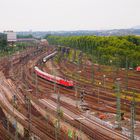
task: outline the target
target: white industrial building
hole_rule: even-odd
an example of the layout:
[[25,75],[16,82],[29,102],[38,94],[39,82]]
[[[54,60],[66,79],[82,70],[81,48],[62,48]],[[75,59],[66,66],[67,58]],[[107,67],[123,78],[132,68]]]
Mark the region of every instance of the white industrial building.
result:
[[16,32],[10,31],[4,31],[5,34],[7,34],[7,42],[16,42],[17,41],[17,37]]

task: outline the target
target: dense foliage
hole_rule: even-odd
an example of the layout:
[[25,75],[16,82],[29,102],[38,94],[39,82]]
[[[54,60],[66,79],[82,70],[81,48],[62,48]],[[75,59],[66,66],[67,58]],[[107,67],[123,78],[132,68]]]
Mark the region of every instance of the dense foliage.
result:
[[5,51],[7,46],[7,42],[6,35],[4,34],[0,34],[0,51]]
[[3,56],[1,57],[12,54],[18,51],[21,51],[27,48],[27,47],[31,47],[35,45],[34,44],[29,42],[18,42],[13,44],[9,44],[7,43],[7,39],[5,34],[0,34],[0,56]]
[[32,38],[34,37],[30,34],[26,35],[17,35],[17,38]]
[[92,36],[71,36],[67,37],[61,36],[47,36],[47,40],[48,40],[50,44],[59,45],[70,47],[75,49],[79,49],[85,53],[89,55],[90,55],[94,62],[102,64],[113,64],[119,67],[135,67],[138,65],[140,65],[140,37],[134,36],[110,36],[106,37]]

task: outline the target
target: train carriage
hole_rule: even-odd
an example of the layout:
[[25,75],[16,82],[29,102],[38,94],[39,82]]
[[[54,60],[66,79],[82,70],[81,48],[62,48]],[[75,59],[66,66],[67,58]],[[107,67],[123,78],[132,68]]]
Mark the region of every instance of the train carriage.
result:
[[42,71],[37,67],[35,65],[35,73],[42,78],[52,82],[55,82],[60,85],[67,87],[73,87],[73,81],[63,79],[57,76],[52,75]]
[[137,72],[140,72],[140,67],[139,65],[136,69]]
[[43,58],[43,61],[44,63],[49,59],[53,57],[57,54],[57,51],[56,51],[52,53]]

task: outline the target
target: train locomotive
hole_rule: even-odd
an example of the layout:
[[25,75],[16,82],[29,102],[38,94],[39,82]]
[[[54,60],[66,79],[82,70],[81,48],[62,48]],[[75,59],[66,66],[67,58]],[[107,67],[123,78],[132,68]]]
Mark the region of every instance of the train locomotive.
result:
[[140,72],[140,67],[139,65],[136,69],[137,72]]
[[47,80],[58,84],[66,87],[71,87],[72,88],[74,86],[73,81],[67,80],[64,79],[57,76],[52,75],[42,71],[36,66],[33,68],[35,69],[35,73],[40,77]]

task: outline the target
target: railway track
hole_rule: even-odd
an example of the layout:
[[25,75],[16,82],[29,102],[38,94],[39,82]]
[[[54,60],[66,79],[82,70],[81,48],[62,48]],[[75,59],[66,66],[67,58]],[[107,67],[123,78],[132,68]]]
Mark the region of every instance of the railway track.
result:
[[[20,75],[20,64],[25,65],[22,67],[24,79],[23,80],[21,76],[21,82],[20,80],[21,85],[22,99],[24,95],[23,93],[27,93],[26,89],[33,89],[32,94],[34,97],[30,99],[35,100],[37,100],[37,98],[48,98],[56,103],[56,99],[55,99],[48,95],[53,93],[54,88],[54,84],[44,80],[38,77],[37,79],[38,89],[37,87],[38,93],[36,94],[35,95],[36,91],[35,75],[31,73],[33,73],[33,71],[32,67],[37,64],[38,66],[41,61],[40,60],[45,55],[41,55],[38,53],[39,57],[35,58],[35,60],[27,64],[28,60],[29,60],[29,55],[27,60],[23,57],[20,62],[17,57],[14,62],[12,66],[17,66],[18,69],[14,72],[14,76],[15,76],[13,79],[16,80],[15,78],[18,78],[18,75]],[[42,140],[43,138],[44,137],[50,139],[50,140],[55,138],[55,136],[54,132],[55,128],[52,125],[50,121],[48,126],[44,125],[47,122],[43,119],[38,121],[35,111],[30,114],[35,116],[32,119],[32,125],[31,129],[33,133],[37,133]],[[98,86],[93,85],[91,84],[84,83],[84,84],[79,80],[76,79],[76,84],[78,84],[82,87],[86,86],[90,89],[85,91],[87,92],[87,93],[84,98],[89,104],[90,108],[92,108],[92,104],[94,104],[95,108],[93,109],[100,107],[97,103],[98,95],[97,96],[98,90]],[[82,131],[86,134],[90,136],[90,138],[92,138],[96,140],[106,140],[111,139],[109,136],[102,133],[97,130],[89,128],[89,126],[85,125],[85,123],[80,122],[82,126]],[[109,92],[110,89],[106,89],[105,91],[100,91],[100,101],[105,101],[108,106],[110,106],[115,109],[116,107],[115,105],[110,102],[115,101],[115,97],[112,96],[112,93]],[[57,90],[59,87],[59,92],[63,95],[64,95],[72,99],[75,99],[75,89],[68,89],[64,87],[60,86],[56,86]],[[80,115],[80,113],[75,107],[75,109],[70,105],[62,101],[59,103],[64,107],[70,110],[75,114]],[[74,120],[76,121],[72,122],[67,118],[67,122],[70,123],[77,128],[79,128],[79,120]],[[26,119],[27,121],[23,123],[23,121],[18,118],[24,126],[28,129],[28,118]],[[121,134],[115,133],[113,134],[123,139],[124,138]],[[25,113],[26,115],[28,112],[27,108],[25,108],[23,103],[23,109]],[[85,120],[96,125],[100,125],[95,123],[97,122],[91,122],[91,120]],[[83,76],[85,78],[89,78],[85,75],[90,71],[87,71]],[[65,69],[64,65],[59,65],[60,68]],[[62,76],[67,76],[62,72],[64,71],[60,71],[60,72]],[[70,69],[71,70],[77,66],[73,65],[75,66],[69,65],[72,66]],[[61,135],[61,137],[66,139],[66,135]],[[78,98],[80,94],[80,91],[78,88]],[[36,101],[36,104],[40,106],[40,104]],[[101,126],[100,126],[98,126],[103,128],[101,129],[107,129]],[[95,79],[100,81],[100,78]],[[111,132],[112,134],[111,130],[105,130]],[[1,67],[2,72],[4,69]],[[47,92],[50,94],[46,95],[46,93]],[[31,57],[30,59],[32,59],[35,57]],[[97,90],[93,90],[93,89],[97,88]],[[104,89],[100,87],[100,90]],[[43,115],[39,115],[40,118]],[[7,111],[10,112],[8,109],[7,107]],[[48,127],[49,127],[50,130],[48,130]],[[134,80],[133,77],[132,80]],[[38,94],[42,93],[41,94],[41,95]],[[21,113],[23,112],[22,110]]]
[[[20,117],[24,115],[20,115],[18,111],[17,113],[15,108],[14,110],[14,114],[13,115],[13,110],[14,106],[13,108],[12,105],[10,105],[9,101],[3,96],[2,95],[4,95],[5,94],[1,94],[1,95],[1,99],[3,100],[1,103],[2,108],[4,108],[7,112],[13,116],[16,116],[17,121],[19,121],[27,130],[28,128],[28,121],[25,120],[29,120],[25,117],[26,118]],[[36,121],[32,123],[32,129],[31,129],[34,134],[36,134],[43,140],[43,139],[46,140],[46,138],[49,140],[53,140],[54,138],[55,137],[51,138],[52,136],[48,133],[44,135],[42,131],[47,129],[44,128],[46,127],[41,127],[41,124],[40,127],[39,126],[38,124],[40,123],[36,124],[38,122]],[[19,62],[20,61],[16,61],[16,63],[14,65]],[[37,126],[39,127],[39,128],[34,127]]]
[[[91,96],[92,99],[92,95],[93,96],[97,96],[98,92],[98,86],[100,91],[99,93],[100,95],[100,99],[104,98],[104,99],[106,98],[107,100],[105,101],[107,101],[112,98],[113,100],[111,101],[115,101],[116,99],[117,98],[113,95],[114,93],[114,91],[113,90],[102,87],[101,86],[92,84],[92,86],[89,82],[89,84],[82,84],[85,82],[81,82],[80,80],[75,82],[80,86],[83,87],[85,86],[86,88],[85,90],[86,94]],[[130,103],[127,99],[123,99],[122,102],[123,105],[124,103],[128,105],[126,108],[130,108]],[[71,66],[73,64],[69,63],[72,64],[69,66],[69,70],[68,71],[72,71],[72,69],[77,69],[73,66],[76,66],[74,63],[72,67]],[[67,68],[66,70],[65,67],[68,68],[68,67],[67,65],[63,63],[63,64],[62,68],[60,65],[60,69],[63,68],[64,68],[64,72],[65,71],[67,71]],[[138,115],[140,114],[139,109],[137,109],[137,115]],[[93,93],[96,92],[96,95],[95,94],[91,94]],[[130,113],[130,110],[126,110],[124,111],[129,111]],[[100,74],[101,76],[104,74]],[[94,87],[94,91],[93,89],[92,87]],[[134,88],[135,87],[131,88],[134,89]],[[136,103],[139,104],[139,102]],[[100,81],[102,81],[101,79]],[[96,87],[96,91],[95,90]],[[129,96],[128,94],[127,96]],[[83,73],[82,74],[83,76]],[[95,77],[96,79],[96,76]],[[90,90],[87,90],[88,89]],[[115,107],[116,109],[116,106]]]
[[[44,87],[43,88],[46,88],[46,81],[44,81],[43,79],[40,78],[38,78],[38,81],[39,83],[38,84]],[[53,89],[53,87],[54,85],[52,83],[47,83],[47,88],[50,89],[50,86]],[[29,77],[27,78],[30,81],[32,81],[32,77],[31,76],[29,76],[30,74],[28,75]],[[43,83],[43,80],[45,83]],[[63,91],[64,91],[64,88]],[[33,84],[32,85],[33,86]],[[29,78],[29,79],[28,78]],[[35,86],[34,86],[35,87]],[[60,88],[61,89],[61,88]]]

